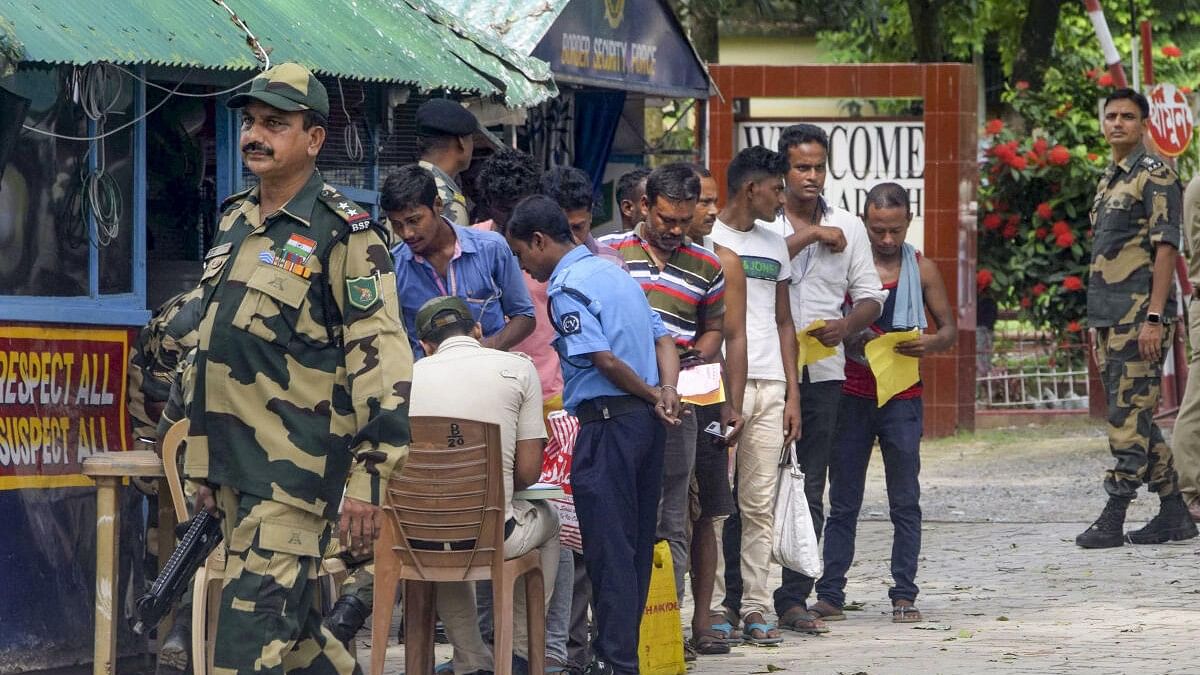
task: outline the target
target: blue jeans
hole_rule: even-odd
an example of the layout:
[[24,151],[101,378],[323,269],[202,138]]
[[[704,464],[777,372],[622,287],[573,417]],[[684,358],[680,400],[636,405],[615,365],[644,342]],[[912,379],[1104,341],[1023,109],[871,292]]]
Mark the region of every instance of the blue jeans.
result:
[[547,608],[546,623],[546,656],[556,658],[564,665],[567,661],[567,650],[568,630],[570,625],[572,598],[574,582],[574,553],[565,545],[560,548],[558,569],[552,596]]
[[884,463],[887,494],[894,531],[890,569],[894,583],[888,594],[891,599],[915,601],[918,591],[915,580],[921,543],[921,518],[919,477],[920,461],[919,453],[923,419],[922,398],[891,401],[877,409],[875,400],[843,395],[839,408],[835,450],[830,466],[830,514],[825,524],[824,573],[816,585],[818,598],[836,607],[843,607],[845,599],[846,574],[854,559],[856,528],[862,503],[867,470],[874,442],[878,438]]

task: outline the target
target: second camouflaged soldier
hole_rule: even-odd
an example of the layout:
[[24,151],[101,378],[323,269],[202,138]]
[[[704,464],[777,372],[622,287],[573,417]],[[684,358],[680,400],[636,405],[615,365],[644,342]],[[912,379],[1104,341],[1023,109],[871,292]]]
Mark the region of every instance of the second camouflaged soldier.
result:
[[220,515],[228,554],[213,660],[213,673],[359,673],[359,667],[345,646],[323,627],[316,603],[318,570],[341,504],[340,535],[354,553],[369,554],[382,524],[381,502],[389,476],[403,464],[409,440],[407,406],[413,358],[400,319],[387,233],[372,222],[366,212],[323,181],[315,163],[325,138],[328,97],[322,84],[303,66],[285,62],[255,77],[248,92],[231,97],[229,106],[242,111],[240,144],[245,165],[260,179],[258,186],[228,198],[202,277],[204,310],[196,358],[184,471],[196,487],[196,506]]
[[[1105,475],[1104,486],[1110,498],[1098,520],[1076,538],[1077,545],[1086,548],[1118,547],[1124,543],[1147,544],[1188,539],[1198,534],[1181,496],[1170,450],[1152,416],[1159,402],[1164,355],[1171,344],[1177,310],[1173,278],[1181,235],[1181,193],[1175,171],[1147,151],[1141,143],[1149,107],[1145,97],[1131,89],[1119,89],[1105,98],[1103,132],[1112,149],[1112,162],[1101,177],[1090,215],[1094,233],[1088,289],[1088,321],[1095,334],[1095,354],[1107,400],[1108,438],[1117,465]],[[1142,483],[1161,497],[1160,511],[1146,526],[1127,535],[1122,532],[1127,508]]]
[[446,99],[430,99],[421,105],[416,113],[418,147],[421,154],[419,165],[434,174],[443,206],[442,215],[452,223],[465,227],[471,225],[466,198],[457,181],[461,172],[465,171],[471,164],[474,148],[473,134],[479,130],[479,123],[473,114],[459,103]]

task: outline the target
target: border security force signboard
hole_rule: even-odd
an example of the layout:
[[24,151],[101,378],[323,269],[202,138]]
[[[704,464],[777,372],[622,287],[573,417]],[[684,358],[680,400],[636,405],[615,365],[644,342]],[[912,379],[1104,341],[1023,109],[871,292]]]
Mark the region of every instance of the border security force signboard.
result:
[[789,126],[803,122],[821,127],[829,136],[829,158],[824,195],[829,203],[861,217],[868,190],[883,182],[896,182],[908,190],[913,218],[906,241],[919,249],[923,248],[925,141],[924,122],[919,119],[907,120],[860,118],[840,118],[835,120],[747,121],[736,125],[736,147],[738,151],[758,144],[776,151],[781,130]]
[[126,450],[128,445],[125,380],[130,334],[123,329],[51,328],[21,326],[0,326],[0,490],[39,487],[90,486],[91,480],[81,476],[82,460],[95,452]]

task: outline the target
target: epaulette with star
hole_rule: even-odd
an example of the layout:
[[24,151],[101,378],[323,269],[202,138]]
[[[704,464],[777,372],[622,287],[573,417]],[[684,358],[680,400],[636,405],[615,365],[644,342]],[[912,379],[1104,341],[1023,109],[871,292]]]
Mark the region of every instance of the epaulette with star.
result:
[[359,232],[372,228],[371,215],[369,211],[343,195],[335,188],[326,184],[320,193],[319,197],[322,202],[348,224],[350,232]]
[[1150,171],[1154,171],[1166,165],[1163,161],[1151,155],[1147,154],[1142,156],[1140,163]]

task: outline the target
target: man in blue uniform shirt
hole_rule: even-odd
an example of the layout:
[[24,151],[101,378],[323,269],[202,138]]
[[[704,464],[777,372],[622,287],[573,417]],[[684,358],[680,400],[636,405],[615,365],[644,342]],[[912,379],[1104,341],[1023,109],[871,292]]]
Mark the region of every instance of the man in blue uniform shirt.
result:
[[548,281],[549,315],[558,337],[554,341],[564,376],[564,407],[582,423],[573,452],[571,483],[582,536],[585,562],[592,583],[597,637],[593,645],[597,658],[594,673],[638,673],[638,629],[648,593],[661,482],[665,433],[663,423],[678,425],[681,408],[676,388],[679,366],[676,348],[657,313],[651,309],[639,284],[623,271],[574,242],[566,216],[556,202],[540,194],[518,202],[508,222],[506,235],[523,268],[537,281]]

